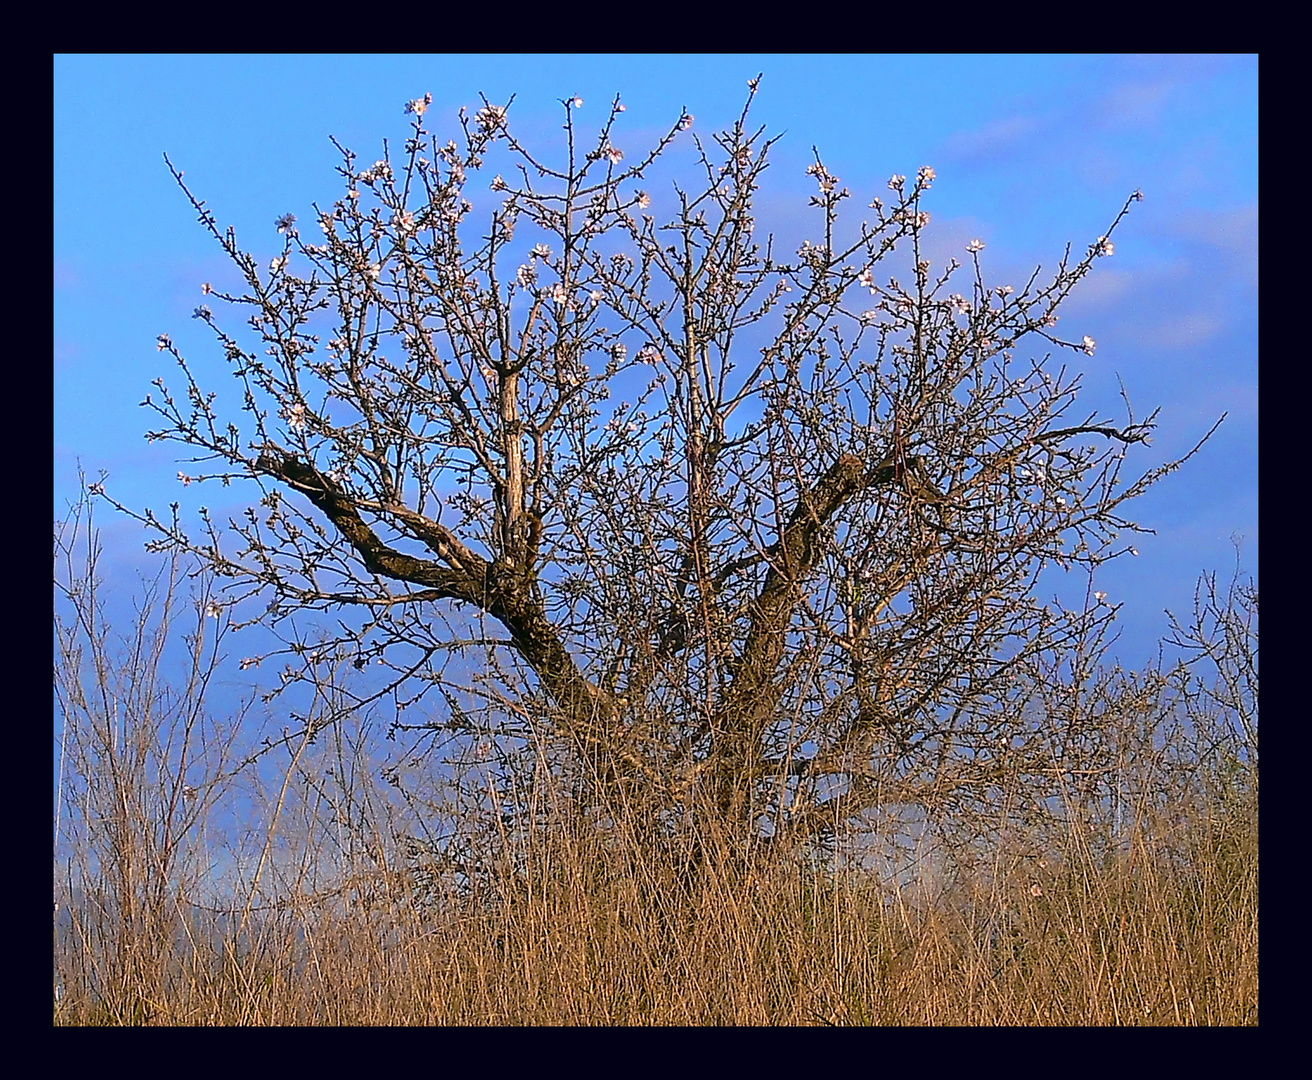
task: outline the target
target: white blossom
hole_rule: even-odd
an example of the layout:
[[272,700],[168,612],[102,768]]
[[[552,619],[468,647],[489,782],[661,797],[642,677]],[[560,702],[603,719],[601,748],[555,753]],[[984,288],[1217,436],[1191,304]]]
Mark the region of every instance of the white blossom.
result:
[[485,129],[489,131],[494,130],[504,123],[506,115],[505,107],[490,105],[476,112],[476,121]]
[[432,97],[431,93],[426,93],[423,98],[417,99],[407,102],[405,109],[405,113],[412,114],[422,117],[432,102]]

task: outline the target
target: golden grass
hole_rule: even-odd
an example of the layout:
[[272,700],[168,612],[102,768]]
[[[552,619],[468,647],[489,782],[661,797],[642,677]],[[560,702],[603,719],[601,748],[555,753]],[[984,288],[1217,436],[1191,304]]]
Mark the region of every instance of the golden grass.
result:
[[1257,836],[1254,823],[1203,816],[1168,845],[1142,830],[1121,854],[1096,866],[1074,836],[1064,852],[1020,860],[1001,877],[884,887],[868,872],[831,873],[786,868],[729,874],[710,867],[689,887],[668,860],[599,843],[583,830],[557,829],[530,844],[518,873],[493,874],[474,891],[427,897],[423,905],[395,879],[393,895],[365,904],[357,891],[327,903],[298,903],[250,917],[243,930],[205,935],[202,911],[179,907],[133,928],[94,909],[86,893],[56,945],[56,1024],[584,1024],[1249,1025],[1258,1022]]

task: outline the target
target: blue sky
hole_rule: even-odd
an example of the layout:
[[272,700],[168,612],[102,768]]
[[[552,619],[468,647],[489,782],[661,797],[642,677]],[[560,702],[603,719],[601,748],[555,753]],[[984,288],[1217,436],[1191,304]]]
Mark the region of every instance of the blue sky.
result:
[[[554,150],[561,140],[562,97],[583,96],[579,122],[599,122],[616,92],[628,106],[615,138],[643,148],[687,108],[703,136],[732,122],[742,108],[749,78],[764,73],[752,116],[771,133],[784,131],[765,184],[759,219],[787,234],[786,213],[802,210],[814,185],[804,173],[814,147],[854,195],[854,214],[896,174],[934,166],[931,238],[946,256],[976,236],[986,241],[984,269],[991,283],[1023,282],[1038,263],[1051,269],[1069,241],[1078,253],[1101,234],[1136,187],[1146,196],[1117,231],[1115,257],[1103,259],[1064,310],[1062,332],[1097,339],[1097,355],[1084,358],[1087,410],[1120,417],[1118,375],[1139,415],[1161,405],[1159,436],[1140,462],[1147,466],[1187,450],[1223,411],[1230,419],[1193,461],[1132,507],[1132,516],[1158,533],[1137,543],[1141,555],[1104,568],[1098,583],[1123,608],[1122,660],[1142,664],[1166,628],[1163,607],[1186,613],[1198,572],[1233,565],[1232,533],[1243,534],[1245,568],[1258,571],[1257,58],[1253,56],[735,56],[63,56],[55,58],[54,383],[54,509],[58,518],[75,491],[77,462],[94,478],[103,468],[118,499],[138,507],[211,505],[220,520],[246,496],[239,489],[183,489],[176,481],[180,446],[144,443],[151,416],[138,407],[156,376],[178,381],[154,342],[168,332],[216,390],[227,380],[205,329],[191,319],[203,282],[231,277],[225,258],[201,227],[163,164],[165,151],[244,247],[267,260],[280,246],[273,219],[339,196],[333,136],[371,162],[387,137],[396,147],[409,131],[403,103],[431,91],[430,129],[454,135],[457,108],[516,95],[511,126],[529,146]],[[113,567],[140,561],[142,534],[135,524],[100,514]]]

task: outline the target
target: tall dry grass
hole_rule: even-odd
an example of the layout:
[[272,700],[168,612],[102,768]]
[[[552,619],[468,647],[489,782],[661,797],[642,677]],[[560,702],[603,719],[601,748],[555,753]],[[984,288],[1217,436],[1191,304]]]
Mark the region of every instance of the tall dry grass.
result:
[[1249,1025],[1258,1021],[1258,842],[1256,790],[1237,757],[1221,768],[1201,760],[1171,798],[1055,816],[1047,829],[957,849],[924,828],[886,860],[851,840],[821,858],[755,864],[709,856],[692,876],[678,847],[635,830],[642,816],[600,827],[542,773],[523,813],[487,813],[461,843],[420,843],[415,807],[381,782],[359,718],[328,699],[313,705],[336,720],[330,732],[283,747],[278,772],[243,761],[243,734],[253,717],[212,718],[205,704],[218,667],[224,623],[206,617],[206,582],[189,589],[176,563],[146,587],[131,631],[119,638],[104,613],[89,520],[56,535],[63,609],[56,623],[56,685],[60,714],[55,886],[54,1017],[56,1024],[1018,1024]]

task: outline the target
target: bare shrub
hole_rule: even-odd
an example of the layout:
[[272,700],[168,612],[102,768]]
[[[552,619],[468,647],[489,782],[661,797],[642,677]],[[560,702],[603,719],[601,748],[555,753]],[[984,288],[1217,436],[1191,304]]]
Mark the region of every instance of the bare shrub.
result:
[[[775,141],[748,123],[751,97],[735,124],[703,141],[686,113],[645,153],[626,146],[618,98],[591,134],[566,100],[565,147],[553,158],[519,143],[505,107],[485,101],[451,142],[428,130],[421,98],[402,149],[365,167],[342,146],[343,197],[313,211],[323,242],[307,242],[291,213],[276,219],[282,250],[265,269],[169,167],[242,282],[204,292],[248,318],[245,332],[198,306],[239,386],[240,407],[226,414],[167,334],[158,345],[179,363],[186,389],[146,397],[162,423],[148,438],[179,441],[204,465],[182,482],[255,483],[263,497],[224,528],[203,511],[200,536],[144,510],[156,549],[196,557],[221,632],[261,623],[279,640],[241,666],[285,665],[268,698],[287,714],[235,771],[260,815],[232,858],[239,869],[211,946],[196,946],[185,993],[166,994],[172,1022],[1250,1023],[1256,1020],[1257,589],[1205,580],[1193,624],[1174,630],[1186,660],[1129,673],[1106,661],[1117,612],[1093,586],[1096,568],[1132,549],[1127,503],[1190,457],[1130,474],[1126,454],[1149,441],[1156,415],[1112,421],[1077,409],[1081,377],[1053,356],[1095,354],[1092,337],[1057,335],[1058,309],[1112,240],[1137,191],[1090,246],[1016,286],[988,284],[979,242],[941,267],[924,258],[934,169],[893,176],[860,225],[838,214],[851,192],[815,156],[811,237],[787,254],[757,234],[753,208]],[[156,852],[194,826],[130,800],[125,824],[90,843],[87,866],[112,868],[120,911],[159,910],[181,878]],[[163,771],[170,792],[186,771],[176,748],[149,725],[131,778]],[[106,731],[71,757],[84,791],[119,759],[103,720],[65,726]],[[1083,603],[1039,602],[1035,586],[1047,567],[1088,573]],[[666,151],[680,138],[694,143],[698,175],[655,191]],[[82,670],[71,644],[56,669]],[[131,679],[103,702],[142,693]],[[114,1004],[112,1020],[144,1018]]]
[[[291,214],[277,219],[283,249],[266,270],[183,184],[183,189],[246,283],[243,291],[206,290],[249,317],[248,345],[200,306],[239,383],[247,429],[225,420],[167,334],[159,342],[181,365],[187,392],[146,398],[164,422],[149,438],[178,440],[218,467],[185,480],[254,480],[264,492],[260,508],[195,540],[146,511],[162,542],[196,551],[224,581],[233,602],[264,598],[258,618],[280,627],[297,611],[333,612],[335,633],[314,643],[313,656],[385,665],[401,728],[523,748],[531,765],[544,761],[606,822],[639,807],[656,833],[695,823],[694,855],[713,832],[726,851],[806,843],[884,809],[991,809],[1007,776],[1066,720],[1029,711],[1026,667],[1112,617],[1109,607],[1070,611],[1035,601],[1034,584],[1045,566],[1094,568],[1128,549],[1125,504],[1181,462],[1122,477],[1126,449],[1148,441],[1154,420],[1075,418],[1079,375],[1051,360],[1053,350],[1093,354],[1092,338],[1057,336],[1057,309],[1111,242],[1137,191],[1100,238],[1019,287],[987,285],[980,243],[940,268],[922,256],[934,169],[893,177],[860,226],[839,221],[849,190],[815,157],[814,236],[787,254],[756,238],[753,203],[775,142],[741,118],[703,143],[686,113],[649,152],[624,151],[619,99],[589,138],[566,100],[566,151],[557,161],[524,147],[510,131],[508,108],[485,101],[452,142],[427,130],[423,98],[401,151],[364,168],[343,148],[344,197],[314,213],[325,241],[307,243]],[[676,138],[694,141],[701,177],[658,201],[638,186]],[[472,185],[496,170],[488,214],[476,225]],[[315,678],[301,640],[287,642],[304,666],[287,678]]]

